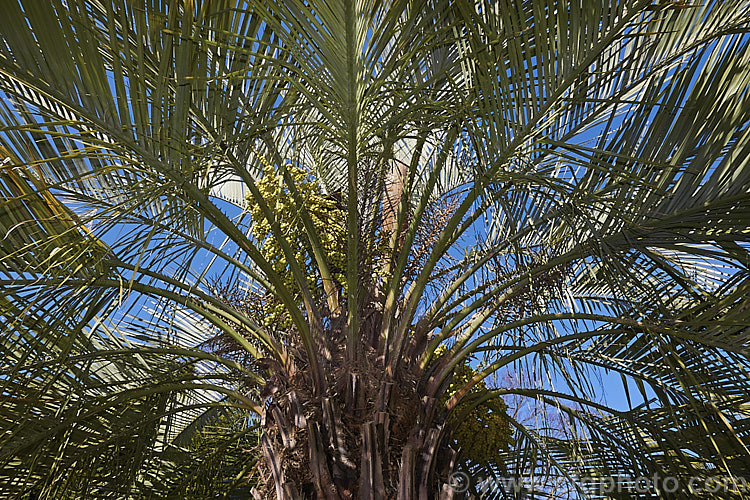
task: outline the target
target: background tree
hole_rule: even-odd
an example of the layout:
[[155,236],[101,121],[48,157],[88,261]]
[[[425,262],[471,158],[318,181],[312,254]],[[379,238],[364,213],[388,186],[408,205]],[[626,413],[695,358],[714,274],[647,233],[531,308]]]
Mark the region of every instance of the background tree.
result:
[[[681,489],[672,496],[711,496],[710,491],[688,491],[690,478],[729,480],[716,497],[743,496],[737,480],[747,473],[749,194],[750,4],[744,0],[685,2],[403,1],[21,1],[5,2],[0,20],[0,129],[2,377],[0,477],[7,496],[62,498],[119,496],[329,498],[449,498],[466,494],[451,482],[465,476],[476,493],[496,474],[529,480],[536,496],[599,496],[596,483],[614,475],[676,477]],[[464,425],[492,430],[493,449],[471,447]],[[607,405],[597,379],[608,374],[607,392],[620,391],[628,402]],[[494,380],[510,373],[520,374],[509,387]],[[484,497],[513,495],[498,488]]]

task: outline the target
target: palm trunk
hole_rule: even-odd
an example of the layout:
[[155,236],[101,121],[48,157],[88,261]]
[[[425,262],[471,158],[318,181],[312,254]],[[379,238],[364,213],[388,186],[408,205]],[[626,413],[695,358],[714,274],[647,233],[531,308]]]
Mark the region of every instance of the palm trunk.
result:
[[[384,412],[380,410],[373,396],[385,387],[366,376],[366,406],[363,411],[347,412],[343,398],[327,397],[304,401],[301,405],[295,404],[296,392],[280,398],[265,411],[264,428],[261,441],[268,483],[265,491],[256,492],[257,498],[296,499],[310,498],[331,500],[346,499],[374,500],[395,498],[404,500],[417,499],[424,500],[441,498],[452,492],[448,486],[448,480],[453,470],[455,452],[448,446],[444,428],[428,416],[435,411],[430,404],[424,404],[415,391],[395,390]],[[402,381],[397,387],[409,387],[408,381]]]
[[[398,217],[399,207],[401,203],[408,171],[407,166],[404,162],[398,161],[393,161],[386,180],[385,190],[385,194],[383,202],[382,223],[383,235],[386,241],[396,235],[397,231]],[[401,245],[399,240],[395,248],[398,249]],[[405,217],[401,227],[406,223]]]

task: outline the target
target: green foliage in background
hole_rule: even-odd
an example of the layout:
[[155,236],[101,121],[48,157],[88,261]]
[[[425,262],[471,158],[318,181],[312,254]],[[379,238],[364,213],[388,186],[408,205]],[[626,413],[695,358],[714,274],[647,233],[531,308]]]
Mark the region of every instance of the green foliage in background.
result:
[[[689,490],[690,484],[750,475],[750,0],[49,0],[3,0],[0,21],[0,498],[105,498],[416,499],[505,500],[506,491],[480,492],[484,479],[500,474],[521,480],[523,498],[611,498],[580,478],[674,477],[679,483],[675,498],[747,499],[737,483],[717,492]],[[465,493],[450,488],[457,470],[471,476]],[[624,489],[619,498],[665,495]]]

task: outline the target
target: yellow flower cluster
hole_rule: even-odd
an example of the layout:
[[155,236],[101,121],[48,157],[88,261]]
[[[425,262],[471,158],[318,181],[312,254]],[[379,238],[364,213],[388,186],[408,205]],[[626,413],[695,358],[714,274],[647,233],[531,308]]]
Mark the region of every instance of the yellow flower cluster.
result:
[[[480,382],[467,394],[457,406],[449,419],[449,424],[453,430],[453,436],[461,451],[463,457],[475,463],[484,464],[492,463],[505,471],[505,464],[500,455],[502,450],[507,450],[512,442],[512,433],[507,412],[507,406],[501,397],[497,396],[488,399],[476,406],[464,415],[476,400],[487,394],[489,390],[485,382]],[[453,378],[443,398],[444,403],[463,387],[477,372],[469,366],[462,364],[454,368]],[[443,355],[448,349],[442,345],[435,350],[436,359]],[[459,421],[460,416],[464,417]]]
[[[457,420],[476,398],[486,394],[489,390],[484,382],[479,382],[457,407],[454,411],[451,423],[454,427],[453,436],[460,447],[462,455],[473,462],[483,464],[492,463],[505,470],[505,463],[500,457],[501,450],[507,450],[512,441],[512,434],[507,413],[507,406],[500,396],[492,397],[473,408],[466,417],[459,422]],[[454,377],[448,391],[449,397],[456,392],[469,380],[476,375],[476,371],[465,365],[460,365],[454,371]]]
[[[294,253],[294,258],[304,273],[308,287],[313,294],[322,294],[322,281],[312,251],[312,247],[302,219],[302,210],[310,217],[334,281],[343,289],[345,282],[344,272],[346,259],[345,253],[346,231],[345,225],[346,211],[336,206],[336,201],[324,194],[318,181],[308,171],[296,166],[288,166],[288,171],[301,200],[301,207],[297,204],[282,176],[267,165],[264,169],[263,176],[255,185],[275,218],[281,234],[289,243]],[[301,294],[278,238],[274,236],[270,223],[265,217],[260,206],[252,196],[248,195],[248,208],[253,222],[251,230],[254,238],[260,243],[261,254],[281,277],[285,286],[299,299]],[[284,329],[292,325],[283,305],[278,300],[271,298],[267,301],[264,321],[267,327],[275,323]]]

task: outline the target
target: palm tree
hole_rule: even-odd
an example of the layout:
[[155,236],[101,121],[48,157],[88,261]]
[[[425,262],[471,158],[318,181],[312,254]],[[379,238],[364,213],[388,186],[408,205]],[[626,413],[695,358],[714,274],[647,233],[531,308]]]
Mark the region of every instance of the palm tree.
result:
[[[16,498],[173,497],[338,498],[581,497],[743,497],[742,476],[748,473],[750,225],[750,2],[746,1],[376,1],[372,0],[196,1],[10,0],[0,16],[0,184],[2,376],[0,475],[5,496]],[[640,491],[632,483],[610,488],[613,478],[673,478]],[[721,488],[700,488],[708,481],[723,481]]]

